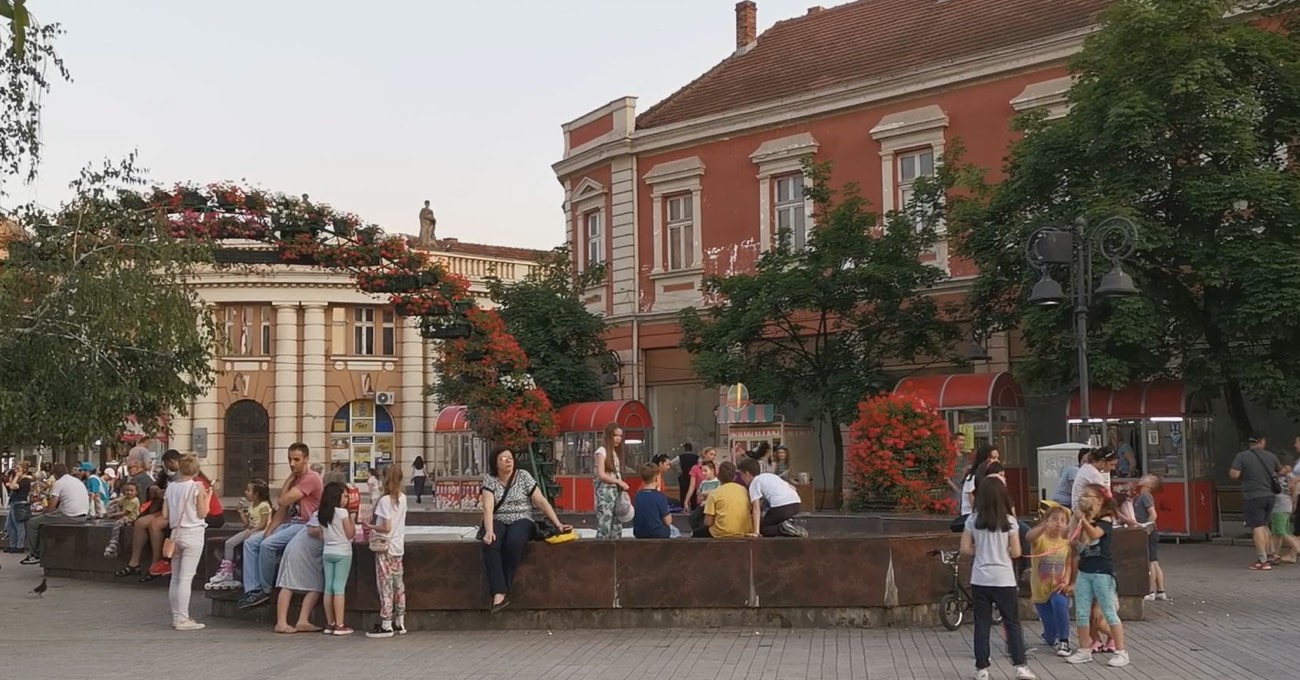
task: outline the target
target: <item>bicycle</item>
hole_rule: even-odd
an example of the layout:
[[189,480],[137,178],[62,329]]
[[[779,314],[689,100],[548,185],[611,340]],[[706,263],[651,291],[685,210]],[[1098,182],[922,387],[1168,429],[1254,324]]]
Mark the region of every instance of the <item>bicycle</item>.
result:
[[[931,550],[929,556],[939,556],[943,564],[952,568],[952,586],[950,591],[942,597],[938,605],[940,618],[945,628],[951,631],[957,631],[964,621],[966,612],[973,611],[973,597],[960,581],[959,568],[960,552],[956,551]],[[993,617],[993,623],[1002,623],[1002,613],[994,606]]]

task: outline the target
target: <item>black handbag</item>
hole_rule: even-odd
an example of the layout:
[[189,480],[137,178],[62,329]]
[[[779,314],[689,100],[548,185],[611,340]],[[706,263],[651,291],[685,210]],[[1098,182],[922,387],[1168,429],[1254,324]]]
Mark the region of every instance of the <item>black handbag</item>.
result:
[[1282,493],[1282,487],[1275,470],[1269,470],[1258,450],[1254,450],[1255,457],[1261,468],[1264,469],[1269,480],[1271,492],[1275,495]]
[[[517,472],[511,474],[511,476],[500,495],[500,497],[495,499],[493,511],[495,522],[495,514],[499,511],[514,483],[517,476]],[[482,541],[486,533],[486,529],[485,525],[481,524],[476,535],[476,540]]]

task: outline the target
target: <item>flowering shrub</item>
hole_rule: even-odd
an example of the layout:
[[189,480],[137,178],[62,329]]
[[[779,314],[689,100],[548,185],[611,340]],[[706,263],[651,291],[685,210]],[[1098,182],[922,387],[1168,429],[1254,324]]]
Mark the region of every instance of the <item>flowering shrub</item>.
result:
[[852,441],[846,453],[847,478],[850,486],[849,506],[856,510],[893,510],[904,512],[950,513],[955,510],[947,480],[953,475],[959,455],[946,422],[938,413],[916,398],[891,394],[874,397],[860,404],[858,418],[850,427]]
[[137,209],[157,211],[169,224],[172,237],[204,244],[229,239],[258,240],[276,247],[280,261],[350,272],[362,292],[385,295],[400,316],[422,317],[421,330],[444,327],[462,318],[473,328],[469,338],[443,341],[450,369],[443,379],[459,379],[472,386],[465,401],[471,426],[479,436],[496,443],[523,449],[532,438],[553,438],[557,433],[556,412],[549,398],[527,372],[530,361],[496,312],[477,308],[467,278],[450,272],[426,254],[411,248],[407,237],[386,234],[376,225],[363,225],[357,216],[337,211],[322,203],[226,184],[214,184],[203,187],[179,184],[169,189],[157,188],[147,196],[131,196]]

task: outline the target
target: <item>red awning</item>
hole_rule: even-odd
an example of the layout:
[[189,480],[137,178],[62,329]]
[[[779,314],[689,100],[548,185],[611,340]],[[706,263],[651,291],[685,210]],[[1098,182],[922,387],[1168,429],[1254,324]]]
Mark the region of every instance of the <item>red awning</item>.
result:
[[974,409],[995,407],[1008,408],[1023,408],[1023,397],[1018,385],[1008,372],[989,373],[913,376],[901,380],[894,390],[894,394],[905,394],[917,397],[938,410]]
[[590,432],[601,432],[611,422],[617,422],[624,430],[650,430],[653,426],[652,419],[645,405],[635,400],[619,401],[589,402],[568,405],[560,410],[558,416],[559,431],[563,433]]
[[[1090,391],[1090,419],[1139,419],[1159,417],[1179,417],[1187,414],[1188,396],[1184,383],[1176,381],[1158,381],[1132,385],[1124,389],[1116,391],[1093,387]],[[1067,419],[1077,419],[1081,418],[1079,393],[1077,389],[1072,393],[1067,412]]]
[[472,430],[467,419],[467,407],[460,405],[446,406],[440,411],[435,424],[434,432],[464,432]]

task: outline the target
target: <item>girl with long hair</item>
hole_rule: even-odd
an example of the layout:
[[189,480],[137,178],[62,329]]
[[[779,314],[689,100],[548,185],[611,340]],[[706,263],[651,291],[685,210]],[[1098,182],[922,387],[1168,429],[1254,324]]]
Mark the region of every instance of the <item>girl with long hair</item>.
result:
[[967,519],[961,542],[961,553],[974,557],[971,575],[971,588],[974,605],[974,649],[976,665],[976,680],[988,680],[990,662],[990,634],[993,606],[997,607],[1002,615],[1007,644],[1017,680],[1032,680],[1036,677],[1027,666],[1024,638],[1018,615],[1018,588],[1015,562],[1022,554],[1017,522],[1012,513],[1010,498],[1001,479],[995,475],[983,479],[976,494],[973,511]]
[[422,503],[422,496],[425,491],[427,480],[426,463],[422,456],[417,456],[412,463],[412,479],[415,492],[417,496],[417,504]]
[[317,516],[324,544],[323,551],[324,583],[323,597],[327,624],[324,633],[336,635],[350,635],[354,631],[345,625],[345,589],[351,565],[353,549],[352,542],[355,535],[355,524],[350,512],[344,505],[345,485],[338,482],[330,482],[323,489]]
[[997,448],[987,443],[977,448],[973,462],[969,467],[963,480],[961,491],[961,509],[960,514],[964,516],[971,514],[978,483],[985,473],[985,469],[989,463],[998,461],[1000,456]]
[[1101,616],[1110,629],[1114,648],[1108,665],[1114,667],[1128,666],[1130,661],[1126,648],[1124,631],[1118,613],[1118,598],[1111,544],[1117,512],[1116,505],[1108,489],[1098,484],[1089,484],[1082,491],[1076,504],[1076,517],[1079,535],[1077,567],[1074,571],[1075,622],[1078,629],[1079,648],[1065,660],[1073,665],[1092,661],[1093,654],[1090,621],[1094,603],[1100,610]]
[[630,486],[621,479],[623,448],[623,429],[615,422],[611,422],[604,429],[603,445],[596,450],[594,455],[596,529],[596,539],[619,539],[622,534],[622,525],[615,516],[615,507],[621,494],[626,492]]
[[377,580],[381,604],[380,615],[381,621],[366,636],[372,638],[385,638],[406,634],[404,618],[406,604],[403,567],[404,543],[408,499],[403,492],[403,471],[399,465],[389,465],[385,472],[381,495],[374,510],[374,522],[365,525],[371,531],[387,536],[389,545],[385,551],[375,551]]

